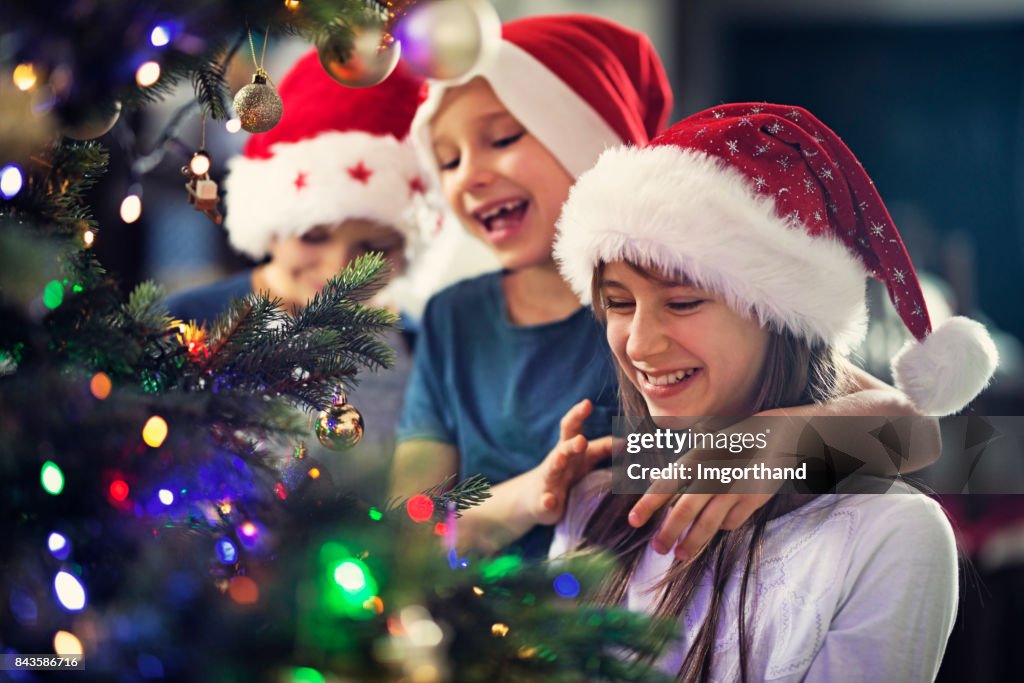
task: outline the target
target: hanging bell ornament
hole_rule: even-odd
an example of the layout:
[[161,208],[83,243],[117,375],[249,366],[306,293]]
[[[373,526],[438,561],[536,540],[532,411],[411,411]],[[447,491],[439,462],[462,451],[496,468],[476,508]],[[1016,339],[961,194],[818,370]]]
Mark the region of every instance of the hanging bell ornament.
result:
[[364,429],[364,420],[361,414],[355,407],[348,403],[343,393],[334,403],[320,412],[315,423],[314,429],[319,441],[324,447],[337,451],[342,451],[350,448],[359,443],[362,438]]
[[274,85],[268,84],[266,73],[258,71],[253,77],[252,82],[239,90],[234,96],[233,105],[235,112],[239,118],[243,129],[251,133],[261,133],[272,129],[281,119],[283,111],[283,103]]
[[484,0],[437,0],[433,2],[418,4],[396,22],[395,37],[402,43],[402,58],[412,71],[425,78],[442,79],[457,79],[469,73],[500,41],[500,19],[492,6]]
[[368,18],[350,24],[333,26],[318,37],[316,44],[320,63],[330,77],[344,86],[359,88],[376,85],[386,79],[397,65],[401,52],[401,46],[387,30],[383,20]]

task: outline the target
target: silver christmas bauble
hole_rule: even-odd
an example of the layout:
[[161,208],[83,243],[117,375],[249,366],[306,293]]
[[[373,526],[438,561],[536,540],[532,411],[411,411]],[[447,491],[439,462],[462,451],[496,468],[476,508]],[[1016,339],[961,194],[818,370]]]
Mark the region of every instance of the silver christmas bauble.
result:
[[396,24],[395,35],[402,44],[402,58],[412,71],[426,78],[441,79],[453,79],[461,77],[471,71],[500,40],[500,19],[491,5],[481,0],[437,0],[433,2],[417,4]]
[[276,89],[262,76],[258,74],[253,77],[253,82],[240,89],[235,95],[233,105],[235,112],[239,118],[243,129],[251,133],[261,133],[271,130],[279,121],[283,113],[283,103]]

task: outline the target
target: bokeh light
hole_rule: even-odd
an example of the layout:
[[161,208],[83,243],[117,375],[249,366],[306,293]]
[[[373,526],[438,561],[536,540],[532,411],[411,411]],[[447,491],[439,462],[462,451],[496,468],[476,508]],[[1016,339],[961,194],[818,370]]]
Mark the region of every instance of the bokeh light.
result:
[[51,310],[55,309],[63,303],[64,291],[64,285],[59,281],[55,280],[50,282],[45,286],[43,294],[43,302],[45,306]]
[[290,679],[291,683],[325,683],[325,678],[318,670],[307,667],[299,667],[292,669]]
[[140,218],[142,209],[141,198],[135,194],[128,194],[122,201],[120,208],[120,216],[123,222],[130,224],[135,222]]
[[166,422],[162,417],[154,415],[148,419],[143,428],[142,435],[144,442],[149,446],[153,448],[157,448],[161,446],[168,434],[168,426]]
[[241,119],[238,117],[234,117],[225,122],[225,127],[228,133],[232,133],[233,134],[239,132],[241,129]]
[[156,61],[149,61],[142,64],[136,72],[136,81],[139,86],[144,87],[148,87],[153,85],[159,80],[161,73],[161,67]]
[[578,596],[580,592],[580,584],[577,578],[572,573],[564,573],[555,578],[553,583],[555,592],[561,597],[566,598],[574,598]]
[[91,247],[95,240],[95,233],[91,230],[86,230],[83,234],[83,242],[86,247]]
[[57,495],[61,493],[65,484],[65,477],[60,467],[55,463],[51,461],[46,461],[43,465],[41,470],[40,479],[43,489],[48,493],[52,495]]
[[209,172],[211,165],[211,161],[209,157],[204,151],[200,150],[194,154],[190,162],[189,166],[192,173],[198,176],[203,176]]
[[158,498],[165,506],[169,506],[173,504],[174,500],[174,496],[173,492],[167,489],[160,489],[158,493]]
[[428,496],[421,494],[416,494],[409,499],[406,506],[408,516],[414,521],[418,523],[429,520],[433,514],[434,510],[434,505],[432,500]]
[[54,587],[58,600],[65,609],[69,611],[81,611],[85,606],[87,601],[85,588],[79,579],[74,575],[66,571],[59,571],[54,578]]
[[108,375],[103,372],[98,372],[90,379],[90,391],[94,397],[100,400],[104,400],[110,395],[112,388],[112,383]]
[[66,560],[70,553],[70,544],[67,538],[62,534],[58,532],[53,532],[48,536],[47,545],[49,550],[54,557],[61,560]]
[[164,24],[159,24],[152,29],[150,36],[150,43],[155,47],[164,47],[170,42],[171,36],[171,32],[170,27]]
[[506,624],[498,622],[492,625],[491,629],[492,635],[499,637],[505,637],[508,633],[510,629]]
[[130,487],[123,479],[116,479],[109,485],[108,490],[110,497],[117,502],[122,502],[126,500],[130,493]]
[[258,601],[259,597],[259,589],[255,581],[248,577],[244,576],[236,576],[229,580],[229,595],[237,604],[252,604]]
[[54,650],[57,655],[67,656],[74,655],[84,655],[84,650],[81,641],[71,632],[60,630],[55,633],[53,640],[53,644]]
[[10,164],[3,166],[0,170],[0,194],[6,199],[11,199],[22,189],[24,180],[22,171],[18,165],[14,164]]
[[224,564],[234,564],[238,559],[237,551],[233,543],[229,539],[224,538],[217,540],[215,547],[215,552],[220,562]]
[[15,67],[12,74],[12,79],[14,84],[19,90],[24,91],[30,90],[36,85],[38,78],[34,66],[30,63],[22,63]]

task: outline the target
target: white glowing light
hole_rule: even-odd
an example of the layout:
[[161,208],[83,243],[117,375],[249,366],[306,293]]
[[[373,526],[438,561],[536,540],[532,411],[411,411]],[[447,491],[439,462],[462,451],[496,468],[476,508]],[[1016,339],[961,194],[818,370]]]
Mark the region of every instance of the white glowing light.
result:
[[120,208],[120,215],[122,220],[128,224],[133,223],[139,219],[142,210],[141,199],[138,195],[130,194],[125,197],[122,202]]
[[54,586],[58,599],[63,607],[69,611],[80,611],[85,607],[86,601],[86,595],[85,588],[77,577],[70,573],[65,571],[59,571],[55,577],[54,582]]

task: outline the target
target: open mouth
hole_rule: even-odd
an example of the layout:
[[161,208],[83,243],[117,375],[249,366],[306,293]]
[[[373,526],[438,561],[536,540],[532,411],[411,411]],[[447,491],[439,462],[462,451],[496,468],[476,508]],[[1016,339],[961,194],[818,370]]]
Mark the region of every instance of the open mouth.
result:
[[663,374],[656,376],[651,376],[641,371],[637,371],[645,388],[657,391],[663,391],[677,386],[682,384],[700,372],[701,368],[690,368],[688,369],[683,369],[670,373]]
[[487,232],[498,232],[518,227],[526,213],[529,203],[526,199],[516,199],[499,203],[482,210],[473,212],[473,217],[481,223]]

